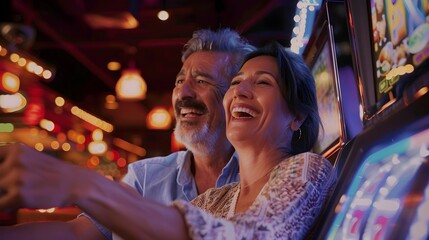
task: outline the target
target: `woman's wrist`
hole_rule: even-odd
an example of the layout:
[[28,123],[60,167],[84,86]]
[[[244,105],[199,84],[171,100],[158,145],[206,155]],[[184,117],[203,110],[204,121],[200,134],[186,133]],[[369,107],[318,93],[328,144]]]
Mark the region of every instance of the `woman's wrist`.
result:
[[96,175],[94,171],[77,166],[74,166],[70,168],[65,168],[69,177],[66,178],[69,179],[69,190],[68,195],[66,195],[65,203],[68,205],[74,205],[79,206],[86,202],[93,196],[95,191],[96,191],[100,188],[94,186],[99,184],[97,178],[102,179],[104,177],[98,174]]

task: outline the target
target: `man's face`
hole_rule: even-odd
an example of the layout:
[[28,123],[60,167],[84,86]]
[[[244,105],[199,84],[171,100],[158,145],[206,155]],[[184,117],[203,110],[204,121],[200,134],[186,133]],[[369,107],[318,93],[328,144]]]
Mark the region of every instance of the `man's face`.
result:
[[230,64],[230,55],[226,53],[204,51],[192,53],[186,60],[176,78],[176,81],[172,96],[172,102],[174,109],[176,119],[175,136],[180,141],[191,151],[199,146],[212,147],[220,137],[225,137],[225,115],[222,103],[223,97],[229,86],[230,78],[225,71],[227,64]]

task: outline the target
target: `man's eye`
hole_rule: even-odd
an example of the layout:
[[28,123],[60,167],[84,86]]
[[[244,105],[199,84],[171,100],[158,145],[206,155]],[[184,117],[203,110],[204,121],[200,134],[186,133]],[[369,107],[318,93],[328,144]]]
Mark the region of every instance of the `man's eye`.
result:
[[176,86],[181,84],[185,81],[181,79],[177,79],[175,83]]
[[207,82],[208,81],[202,80],[198,80],[197,78],[196,82],[199,84],[206,84]]

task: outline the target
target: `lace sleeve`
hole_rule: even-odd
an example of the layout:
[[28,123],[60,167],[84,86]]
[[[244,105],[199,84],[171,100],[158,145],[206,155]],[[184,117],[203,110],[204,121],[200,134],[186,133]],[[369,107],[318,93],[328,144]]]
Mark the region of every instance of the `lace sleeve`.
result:
[[310,228],[317,216],[326,196],[326,193],[332,185],[332,168],[330,163],[314,154],[304,155],[300,154],[281,163],[271,175],[268,184],[246,213],[236,215],[230,219],[217,217],[189,203],[182,201],[175,201],[174,204],[183,214],[188,226],[191,239],[302,239]]

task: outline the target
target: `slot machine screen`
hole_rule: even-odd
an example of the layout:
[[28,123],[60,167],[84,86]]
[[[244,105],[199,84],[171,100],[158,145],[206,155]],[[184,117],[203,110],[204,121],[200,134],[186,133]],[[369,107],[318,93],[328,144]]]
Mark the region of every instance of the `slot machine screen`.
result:
[[321,120],[322,126],[319,130],[319,136],[313,148],[314,152],[321,154],[327,157],[345,142],[345,136],[342,111],[341,107],[340,84],[338,74],[335,46],[332,27],[329,22],[328,11],[328,6],[326,5],[321,8],[319,16],[315,23],[314,30],[303,54],[305,60],[310,69],[315,80],[319,113]]
[[416,83],[423,80],[427,86],[427,76],[423,76],[429,67],[429,20],[429,0],[370,0],[360,1],[346,0],[347,11],[349,15],[350,35],[353,51],[355,68],[360,90],[364,124],[373,117],[403,97],[404,90],[411,85],[419,85]]
[[320,128],[318,139],[313,150],[317,153],[322,153],[329,147],[339,141],[341,134],[340,112],[335,80],[336,78],[334,63],[332,62],[331,49],[327,40],[325,42],[314,64],[311,69],[314,79],[315,77],[317,98],[318,102],[319,114],[321,118],[323,128]]
[[429,235],[427,228],[429,221],[427,214],[429,207],[429,159],[429,128],[418,133],[393,143],[375,147],[366,154],[345,194],[341,197],[336,209],[336,214],[328,233],[328,239],[427,239]]
[[401,79],[401,77],[413,72],[415,68],[418,68],[429,56],[429,22],[427,21],[429,14],[429,1],[425,0],[416,0],[418,1],[404,0],[387,1],[381,0],[371,0],[370,4],[372,37],[371,37],[373,52],[372,61],[375,68],[375,77],[376,99],[381,102]]

